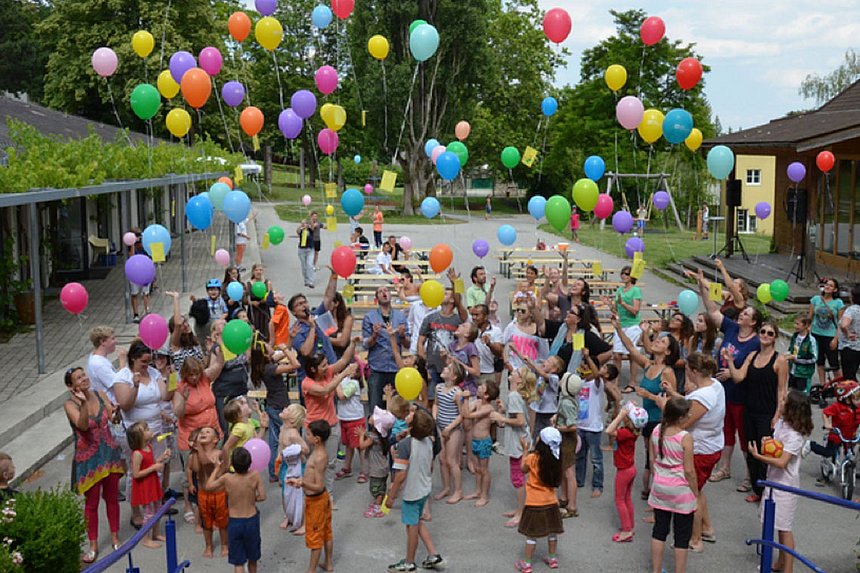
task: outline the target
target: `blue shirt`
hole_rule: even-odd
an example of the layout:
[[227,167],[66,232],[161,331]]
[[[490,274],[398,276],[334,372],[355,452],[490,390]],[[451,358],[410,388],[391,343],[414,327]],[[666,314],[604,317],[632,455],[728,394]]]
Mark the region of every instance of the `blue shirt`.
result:
[[[738,323],[724,316],[720,329],[724,335],[721,351],[724,347],[731,353],[735,367],[740,368],[747,358],[749,354],[760,349],[760,341],[757,334],[742,342],[738,340],[739,328]],[[744,403],[745,391],[745,384],[737,384],[731,377],[723,382],[727,402],[738,404]],[[728,368],[724,360],[720,357],[719,368]]]
[[[310,332],[310,327],[307,323],[299,322],[299,331],[293,339],[292,344],[293,348],[298,352],[300,366],[297,372],[297,380],[300,382],[305,379],[306,375],[304,368],[306,361],[309,356],[302,356],[300,349],[305,342]],[[315,338],[315,345],[311,355],[317,352],[321,352],[325,354],[327,360],[330,366],[337,361],[337,357],[331,344],[329,337],[323,332],[319,326],[315,326],[316,331]],[[319,307],[311,312],[315,316],[319,316],[327,312],[322,302]]]
[[[368,312],[363,318],[362,325],[362,337],[364,345],[368,350],[368,362],[372,371],[379,372],[393,373],[399,370],[394,358],[390,337],[387,331],[387,326],[383,317],[381,310],[377,308]],[[406,330],[403,338],[396,334],[401,345],[409,345],[410,339],[408,321],[406,315],[397,309],[390,309],[389,322],[395,331],[402,325]],[[374,344],[370,346],[369,341],[373,334],[373,328],[375,324],[381,324],[382,328],[378,334]]]

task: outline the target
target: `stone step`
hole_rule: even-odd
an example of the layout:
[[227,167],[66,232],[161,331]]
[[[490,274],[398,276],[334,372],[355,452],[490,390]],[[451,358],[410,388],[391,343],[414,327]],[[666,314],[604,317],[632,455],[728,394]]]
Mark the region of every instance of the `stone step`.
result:
[[[42,377],[38,382],[2,404],[2,416],[0,416],[0,450],[6,451],[7,445],[13,441],[24,431],[31,428],[40,428],[44,419],[61,409],[68,395],[64,382],[65,373],[68,368],[84,364],[83,360],[79,359],[60,370]],[[17,460],[15,465],[21,470]]]
[[73,440],[73,433],[63,408],[57,408],[36,424],[28,426],[13,439],[2,446],[2,450],[12,457],[17,471],[13,484],[19,483],[25,480],[69,445]]

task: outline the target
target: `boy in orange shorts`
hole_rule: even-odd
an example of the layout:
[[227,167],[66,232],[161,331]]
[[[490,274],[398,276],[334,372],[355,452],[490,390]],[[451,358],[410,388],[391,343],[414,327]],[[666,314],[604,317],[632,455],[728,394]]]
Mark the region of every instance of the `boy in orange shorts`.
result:
[[197,438],[197,451],[190,461],[191,471],[197,473],[201,487],[197,493],[198,505],[204,534],[205,546],[203,557],[212,558],[214,553],[213,538],[213,529],[217,527],[219,531],[221,550],[221,557],[226,557],[228,553],[228,541],[227,530],[229,518],[226,492],[223,487],[212,489],[207,488],[209,478],[217,467],[221,465],[221,451],[216,448],[218,437],[216,430],[210,427],[202,427]]

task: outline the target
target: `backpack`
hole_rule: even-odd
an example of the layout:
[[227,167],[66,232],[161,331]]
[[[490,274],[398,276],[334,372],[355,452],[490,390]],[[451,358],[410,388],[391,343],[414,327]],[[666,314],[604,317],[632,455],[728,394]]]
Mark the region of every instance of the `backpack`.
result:
[[189,311],[189,315],[194,318],[197,325],[202,326],[207,324],[210,317],[210,313],[208,303],[205,299],[197,299],[192,304]]

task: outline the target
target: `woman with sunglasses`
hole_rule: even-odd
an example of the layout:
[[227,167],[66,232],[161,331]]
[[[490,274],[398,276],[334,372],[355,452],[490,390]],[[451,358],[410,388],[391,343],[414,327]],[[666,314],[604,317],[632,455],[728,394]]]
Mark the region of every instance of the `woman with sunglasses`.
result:
[[[540,346],[539,329],[537,322],[540,312],[535,303],[534,298],[527,296],[518,295],[514,301],[514,318],[503,331],[503,343],[506,348],[510,346],[515,347],[520,354],[532,360],[537,360]],[[506,359],[514,370],[525,364],[517,354],[505,352]]]
[[839,338],[838,345],[842,368],[842,375],[849,380],[854,380],[860,365],[860,284],[856,284],[851,291],[851,303],[844,311],[839,322]]
[[[573,349],[573,340],[575,333],[583,334],[583,347],[588,349],[589,353],[599,365],[610,359],[612,355],[612,347],[590,328],[591,307],[581,303],[574,305],[567,311],[564,322],[558,325],[550,347],[550,355],[556,355],[563,359],[566,366],[566,372],[576,373],[582,361],[582,351]],[[553,334],[550,328],[550,321],[547,321],[546,331],[547,335]]]
[[169,342],[174,367],[176,371],[180,371],[183,363],[190,355],[204,362],[204,351],[195,335],[187,316],[182,314],[179,304],[179,293],[175,291],[165,291],[166,295],[171,296],[173,300],[173,313],[168,322],[170,334]]

